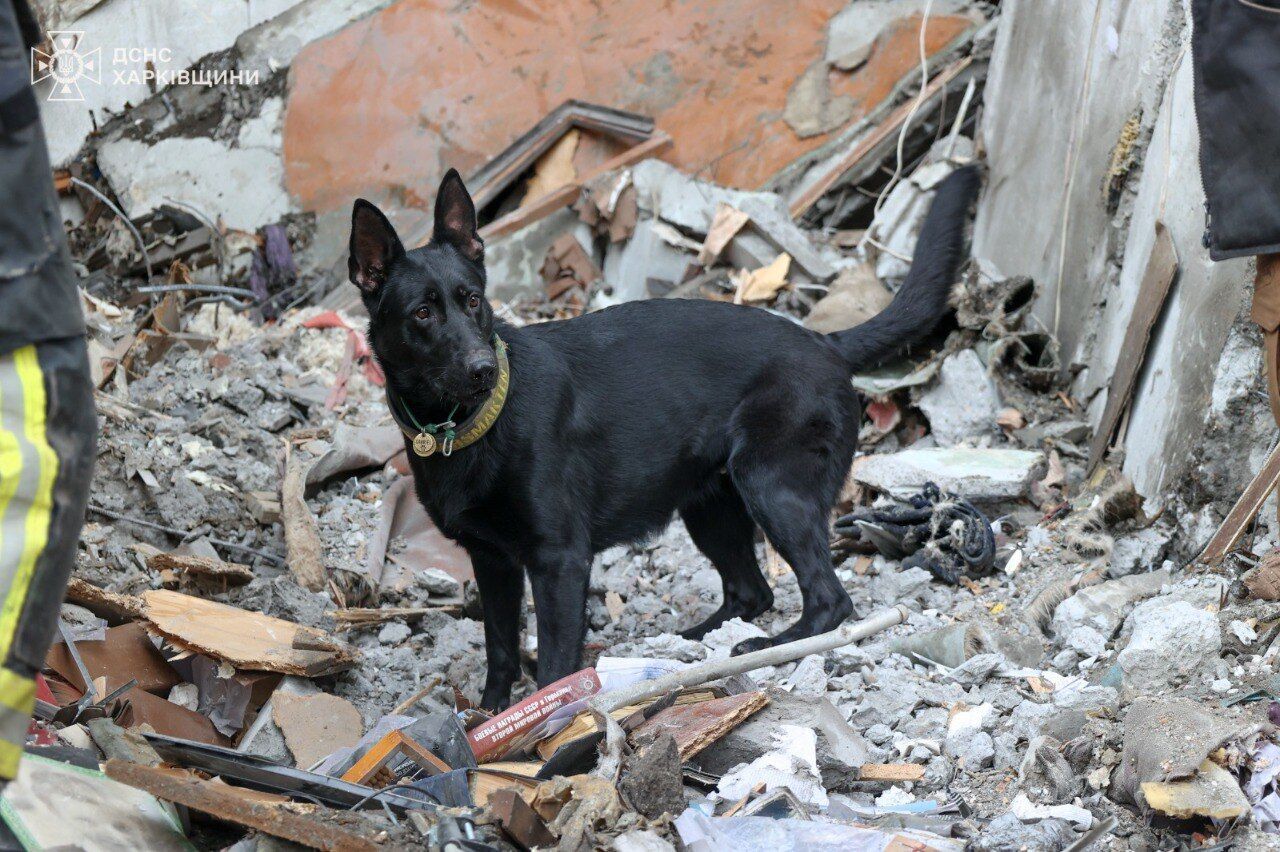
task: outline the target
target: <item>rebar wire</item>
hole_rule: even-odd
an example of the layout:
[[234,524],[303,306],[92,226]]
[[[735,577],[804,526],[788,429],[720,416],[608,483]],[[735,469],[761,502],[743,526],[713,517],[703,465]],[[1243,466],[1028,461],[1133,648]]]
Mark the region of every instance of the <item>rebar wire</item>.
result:
[[113,203],[105,194],[90,184],[72,175],[70,182],[88,191],[96,197],[103,203],[125,223],[135,238],[142,254],[147,281],[149,285],[153,283],[152,266],[149,253],[146,246],[145,241],[137,228],[118,206]]

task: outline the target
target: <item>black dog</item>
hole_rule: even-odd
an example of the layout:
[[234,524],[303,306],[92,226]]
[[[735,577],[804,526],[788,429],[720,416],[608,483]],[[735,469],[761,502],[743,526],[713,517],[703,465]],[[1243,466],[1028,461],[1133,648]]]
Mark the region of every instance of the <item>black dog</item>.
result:
[[[862,412],[849,378],[925,338],[943,315],[962,254],[965,220],[979,183],[975,168],[965,168],[942,183],[925,223],[910,276],[887,310],[852,330],[824,336],[761,310],[710,301],[658,300],[629,303],[575,319],[516,328],[496,320],[485,297],[486,276],[473,203],[456,171],[446,174],[436,200],[434,236],[426,246],[407,252],[382,212],[363,199],[354,202],[349,268],[370,315],[369,341],[388,378],[388,400],[406,433],[418,497],[440,529],[469,551],[483,604],[488,668],[482,706],[504,707],[519,671],[518,644],[524,576],[529,576],[537,609],[538,685],[543,686],[580,668],[592,555],[608,546],[639,540],[663,528],[678,511],[693,540],[722,576],[723,604],[711,617],[683,634],[694,639],[734,617],[753,619],[772,607],[773,594],[758,566],[753,544],[756,526],[794,570],[804,599],[801,620],[776,637],[740,643],[737,653],[833,630],[852,613],[852,603],[835,576],[828,549],[829,516],[853,457]],[[487,432],[462,447],[467,415],[478,409],[486,422],[505,390],[505,404]]]

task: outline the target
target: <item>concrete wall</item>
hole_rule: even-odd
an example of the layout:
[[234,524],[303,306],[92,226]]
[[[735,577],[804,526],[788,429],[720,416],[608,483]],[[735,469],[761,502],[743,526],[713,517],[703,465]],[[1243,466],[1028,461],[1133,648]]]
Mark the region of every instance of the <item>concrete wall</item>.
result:
[[[994,54],[983,131],[991,165],[991,182],[979,208],[974,252],[993,261],[1006,274],[1031,274],[1043,289],[1034,313],[1048,329],[1057,325],[1065,360],[1080,369],[1071,393],[1087,403],[1094,426],[1100,419],[1114,367],[1131,354],[1120,351],[1159,219],[1169,227],[1179,254],[1180,273],[1153,338],[1135,396],[1126,439],[1124,469],[1146,497],[1158,496],[1184,473],[1204,428],[1213,382],[1230,326],[1240,311],[1249,280],[1246,262],[1212,263],[1200,241],[1204,226],[1203,192],[1198,173],[1198,139],[1192,107],[1190,28],[1185,0],[1130,2],[1101,0],[1017,0],[1005,3]],[[1116,170],[1113,155],[1128,120],[1138,115],[1130,168]],[[1122,186],[1115,209],[1108,209],[1106,187],[1113,174]]]

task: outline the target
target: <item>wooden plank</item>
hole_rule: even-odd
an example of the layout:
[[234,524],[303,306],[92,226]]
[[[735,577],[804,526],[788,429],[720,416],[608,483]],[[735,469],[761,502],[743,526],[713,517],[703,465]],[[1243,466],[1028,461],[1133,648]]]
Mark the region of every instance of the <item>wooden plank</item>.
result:
[[343,671],[352,667],[357,659],[353,651],[322,632],[263,614],[166,590],[146,591],[143,596],[146,617],[158,632],[176,645],[231,663],[238,669],[268,671],[311,677]]
[[[831,164],[827,171],[799,195],[791,204],[789,209],[792,218],[798,218],[837,184],[844,175],[859,164],[863,159],[873,154],[878,147],[896,137],[921,96],[917,94],[897,107],[867,134],[863,137],[844,155]],[[973,63],[972,57],[965,57],[944,69],[925,87],[922,106],[916,111],[914,119],[922,119],[931,113],[935,102],[940,102],[944,89]]]
[[[147,767],[113,758],[107,761],[103,768],[106,775],[116,781],[147,792],[161,799],[183,805],[219,819],[327,852],[378,852],[386,847],[349,829],[359,824],[351,817],[313,804],[311,813],[304,814],[262,800],[261,795],[225,784],[202,780],[189,771]],[[369,835],[376,834],[370,826]]]
[[154,554],[146,558],[147,567],[156,571],[170,570],[214,580],[222,580],[231,585],[241,585],[252,581],[256,575],[252,568],[246,565],[195,555],[163,552]]
[[477,807],[485,807],[493,794],[502,789],[514,789],[527,801],[531,800],[539,784],[537,780],[517,773],[491,769],[486,766],[473,770],[468,770],[468,778],[473,800]]
[[652,137],[609,160],[587,174],[580,181],[559,188],[482,227],[479,232],[483,240],[493,239],[519,230],[572,203],[579,195],[584,185],[606,173],[635,164],[641,160],[659,154],[671,145],[671,137],[662,131],[656,131]]
[[1152,329],[1160,316],[1178,270],[1177,252],[1168,230],[1162,222],[1156,221],[1155,238],[1120,352],[1119,362],[1110,382],[1106,406],[1098,429],[1094,434],[1086,473],[1092,473],[1100,463],[1130,402],[1149,346]]
[[892,782],[921,780],[924,776],[925,768],[923,764],[865,764],[860,767],[858,781],[881,781]]
[[[580,738],[598,732],[598,726],[590,710],[581,710],[569,724],[554,735],[540,740],[534,749],[542,760],[548,760],[562,746]],[[723,696],[715,690],[710,688],[693,688],[679,691],[672,706],[680,706],[710,701]],[[651,699],[611,711],[610,716],[619,722],[654,703],[658,699]]]
[[96,586],[76,577],[72,577],[68,584],[65,596],[66,600],[84,607],[97,615],[115,623],[120,623],[143,617],[145,609],[142,599],[136,596],[111,592]]
[[1271,452],[1257,475],[1246,488],[1196,561],[1212,566],[1218,564],[1235,547],[1244,531],[1258,513],[1267,498],[1280,482],[1280,443]]

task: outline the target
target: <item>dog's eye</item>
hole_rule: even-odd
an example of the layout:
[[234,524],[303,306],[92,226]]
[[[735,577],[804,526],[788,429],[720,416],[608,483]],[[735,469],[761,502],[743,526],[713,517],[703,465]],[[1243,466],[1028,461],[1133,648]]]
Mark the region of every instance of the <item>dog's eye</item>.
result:
[[429,307],[425,305],[421,305],[415,310],[414,315],[418,320],[428,320],[431,316],[431,311]]
[[481,299],[479,295],[474,293],[469,296],[468,301],[468,306],[472,309],[480,307]]

